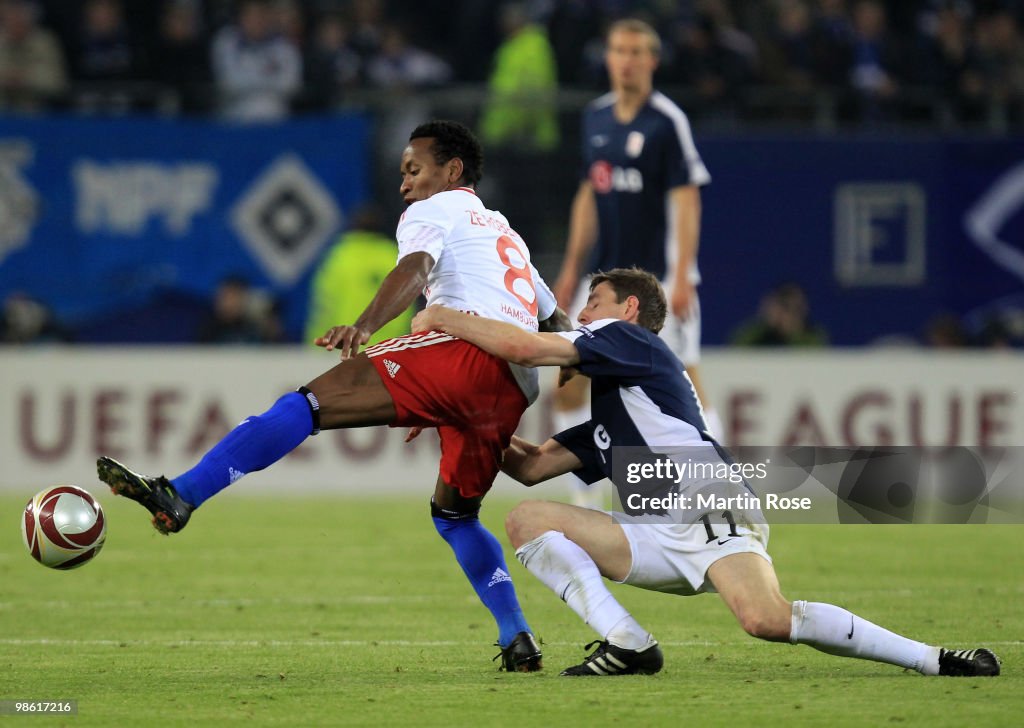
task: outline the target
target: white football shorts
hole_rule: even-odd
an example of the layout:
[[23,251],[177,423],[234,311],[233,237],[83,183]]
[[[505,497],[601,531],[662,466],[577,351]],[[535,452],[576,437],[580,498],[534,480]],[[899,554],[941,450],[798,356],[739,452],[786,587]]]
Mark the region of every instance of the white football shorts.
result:
[[663,592],[683,596],[716,591],[707,576],[708,569],[721,558],[738,553],[755,553],[771,563],[767,550],[769,527],[763,523],[739,523],[735,525],[736,536],[731,536],[727,526],[718,523],[713,526],[716,537],[709,541],[708,532],[703,523],[637,523],[635,519],[621,513],[609,512],[613,519],[621,525],[630,545],[632,557],[632,568],[622,583],[648,590]]

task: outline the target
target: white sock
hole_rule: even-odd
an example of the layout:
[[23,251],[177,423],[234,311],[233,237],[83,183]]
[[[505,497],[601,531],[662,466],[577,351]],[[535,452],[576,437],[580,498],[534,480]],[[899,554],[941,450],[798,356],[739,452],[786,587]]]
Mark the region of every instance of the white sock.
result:
[[[571,503],[579,507],[597,510],[604,510],[604,488],[597,484],[589,485],[571,473],[567,473],[563,478],[568,487]],[[587,421],[590,416],[590,408],[588,404],[575,409],[566,411],[554,411],[553,416],[554,424],[558,433]]]
[[905,638],[859,617],[844,609],[830,604],[796,601],[793,604],[790,643],[806,644],[829,654],[873,660],[916,670],[926,675],[937,675],[939,648]]
[[557,595],[605,640],[625,649],[639,649],[648,644],[649,635],[616,600],[607,588],[596,564],[584,550],[559,532],[548,531],[521,546],[515,553],[518,560]]

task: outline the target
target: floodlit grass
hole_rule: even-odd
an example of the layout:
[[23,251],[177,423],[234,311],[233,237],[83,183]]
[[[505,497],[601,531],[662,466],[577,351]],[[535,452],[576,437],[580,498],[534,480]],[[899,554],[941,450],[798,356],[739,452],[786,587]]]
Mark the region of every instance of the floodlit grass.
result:
[[[0,535],[0,699],[78,699],[79,715],[31,719],[33,725],[200,725],[242,723],[261,725],[766,725],[1017,725],[1024,710],[1024,526],[777,526],[770,545],[786,596],[836,603],[904,635],[947,646],[991,646],[1003,659],[1003,676],[993,679],[926,678],[888,665],[830,657],[806,647],[761,643],[745,636],[714,594],[685,599],[615,586],[619,598],[663,644],[666,667],[658,676],[574,680],[557,677],[561,668],[579,662],[594,633],[507,554],[526,614],[544,645],[546,671],[528,675],[497,673],[496,629],[430,521],[426,497],[384,499],[221,496],[196,513],[186,532],[165,538],[154,532],[140,507],[112,496],[92,486],[108,513],[107,546],[94,562],[72,572],[50,571],[32,561],[21,544],[17,518],[29,495],[0,497],[4,525]],[[513,501],[487,502],[483,520],[505,541],[500,522]]]

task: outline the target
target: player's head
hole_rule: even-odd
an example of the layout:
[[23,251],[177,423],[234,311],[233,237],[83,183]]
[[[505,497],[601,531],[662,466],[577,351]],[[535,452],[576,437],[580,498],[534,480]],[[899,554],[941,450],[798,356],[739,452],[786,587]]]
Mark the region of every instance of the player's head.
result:
[[619,268],[597,273],[592,277],[590,284],[590,294],[586,305],[576,318],[584,325],[594,321],[609,318],[625,320],[657,333],[662,329],[667,315],[667,304],[663,288],[659,280],[651,273],[634,267],[629,269]]
[[482,177],[483,155],[480,143],[468,128],[455,121],[432,121],[416,127],[410,136],[409,144],[402,154],[401,167],[402,183],[399,191],[407,204],[426,199],[439,192],[463,186],[474,186]]
[[606,38],[605,61],[612,90],[639,93],[648,92],[652,84],[654,72],[659,62],[661,51],[661,42],[656,30],[646,22],[636,19],[624,19],[615,22],[610,26]]

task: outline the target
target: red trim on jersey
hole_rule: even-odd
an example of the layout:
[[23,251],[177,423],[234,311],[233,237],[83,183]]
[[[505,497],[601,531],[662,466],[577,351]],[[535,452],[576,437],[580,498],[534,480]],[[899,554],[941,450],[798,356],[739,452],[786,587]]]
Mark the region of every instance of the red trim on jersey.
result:
[[476,196],[476,193],[474,189],[467,187],[463,187],[459,187],[454,189],[453,191],[462,191],[467,192]]

